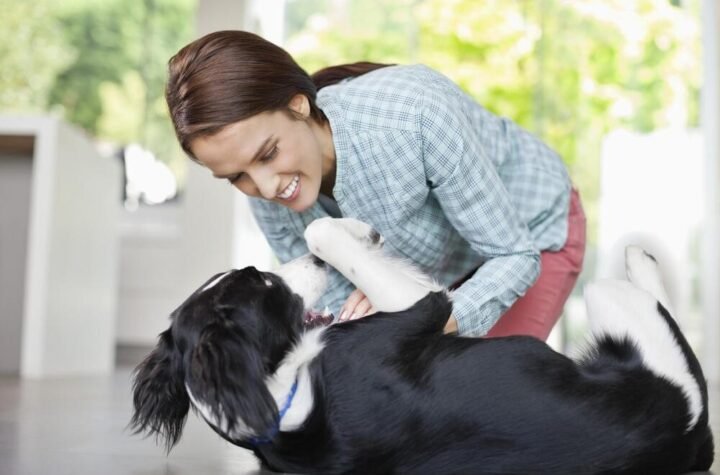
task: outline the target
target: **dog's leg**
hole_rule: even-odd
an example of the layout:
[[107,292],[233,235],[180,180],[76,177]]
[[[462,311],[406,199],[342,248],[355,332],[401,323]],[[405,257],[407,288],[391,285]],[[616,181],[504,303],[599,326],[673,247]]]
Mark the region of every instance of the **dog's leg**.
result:
[[383,240],[382,236],[370,226],[360,221],[349,218],[334,219],[330,218],[321,218],[311,223],[306,230],[305,238],[311,252],[334,267],[364,293],[376,309],[383,312],[395,312],[407,309],[431,292],[441,291],[442,287],[436,284],[428,277],[405,261],[389,256],[381,251]]
[[654,257],[641,248],[636,246],[628,246],[625,251],[626,263],[626,273],[629,280],[638,287],[648,292],[664,306],[672,316],[674,313],[671,304],[663,284],[657,261]]
[[630,281],[602,280],[587,284],[584,291],[590,329],[597,340],[610,337],[619,342],[630,340],[640,352],[645,366],[651,371],[679,387],[684,393],[688,401],[690,418],[688,428],[693,427],[705,410],[703,403],[702,373],[696,359],[679,328],[672,318],[668,299],[654,258],[638,247],[629,247],[626,251],[626,271]]

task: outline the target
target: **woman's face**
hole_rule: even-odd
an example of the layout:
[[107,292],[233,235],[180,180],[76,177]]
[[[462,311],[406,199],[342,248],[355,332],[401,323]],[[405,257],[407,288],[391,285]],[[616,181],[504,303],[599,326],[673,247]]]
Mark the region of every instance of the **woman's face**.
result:
[[[330,128],[318,124],[310,119],[302,120],[294,119],[286,110],[262,113],[229,125],[213,135],[194,139],[190,145],[194,156],[218,178],[226,180],[248,196],[263,198],[280,204],[298,212],[304,211],[311,207],[317,200],[323,178],[334,173],[334,150]],[[289,105],[290,109],[307,118],[309,114],[309,105],[305,96],[296,95]]]

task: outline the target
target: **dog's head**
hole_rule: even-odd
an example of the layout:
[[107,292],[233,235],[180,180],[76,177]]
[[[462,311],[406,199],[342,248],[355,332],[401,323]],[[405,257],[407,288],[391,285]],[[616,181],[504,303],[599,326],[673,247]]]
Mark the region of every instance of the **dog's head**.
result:
[[176,444],[180,437],[191,403],[213,428],[227,438],[236,439],[268,432],[276,422],[278,409],[265,384],[265,379],[274,372],[286,354],[299,339],[307,312],[322,294],[326,284],[326,270],[322,262],[309,255],[286,264],[274,273],[257,271],[253,266],[216,275],[197,290],[172,314],[170,327],[160,334],[157,346],[136,369],[133,383],[134,411],[130,425],[135,433],[145,432],[163,440],[168,451]]

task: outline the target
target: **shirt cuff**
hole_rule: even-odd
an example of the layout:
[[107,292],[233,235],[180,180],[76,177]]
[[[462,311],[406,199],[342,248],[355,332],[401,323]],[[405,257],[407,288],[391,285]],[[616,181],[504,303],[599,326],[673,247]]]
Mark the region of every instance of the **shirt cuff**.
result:
[[479,309],[476,307],[476,303],[468,296],[461,292],[457,292],[452,294],[453,309],[452,313],[457,322],[458,331],[458,335],[463,336],[478,337],[486,335],[492,327],[499,320],[502,310],[499,308],[493,309],[493,302],[488,302]]

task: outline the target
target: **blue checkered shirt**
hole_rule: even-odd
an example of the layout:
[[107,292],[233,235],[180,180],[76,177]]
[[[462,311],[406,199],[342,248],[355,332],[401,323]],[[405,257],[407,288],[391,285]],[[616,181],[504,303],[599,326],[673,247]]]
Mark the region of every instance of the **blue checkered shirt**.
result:
[[[342,215],[371,223],[385,238],[385,247],[390,253],[406,258],[447,287],[479,267],[478,271],[453,293],[453,311],[460,335],[477,336],[485,334],[505,311],[535,282],[540,270],[540,250],[558,250],[565,244],[571,182],[559,156],[535,137],[507,119],[489,113],[444,76],[423,65],[386,67],[320,90],[316,102],[330,120],[336,156],[336,180],[333,193]],[[319,203],[300,214],[270,201],[250,199],[253,214],[281,263],[308,252],[302,235],[309,222],[329,214]],[[335,271],[329,287],[318,306],[328,306],[336,315],[354,286]]]

